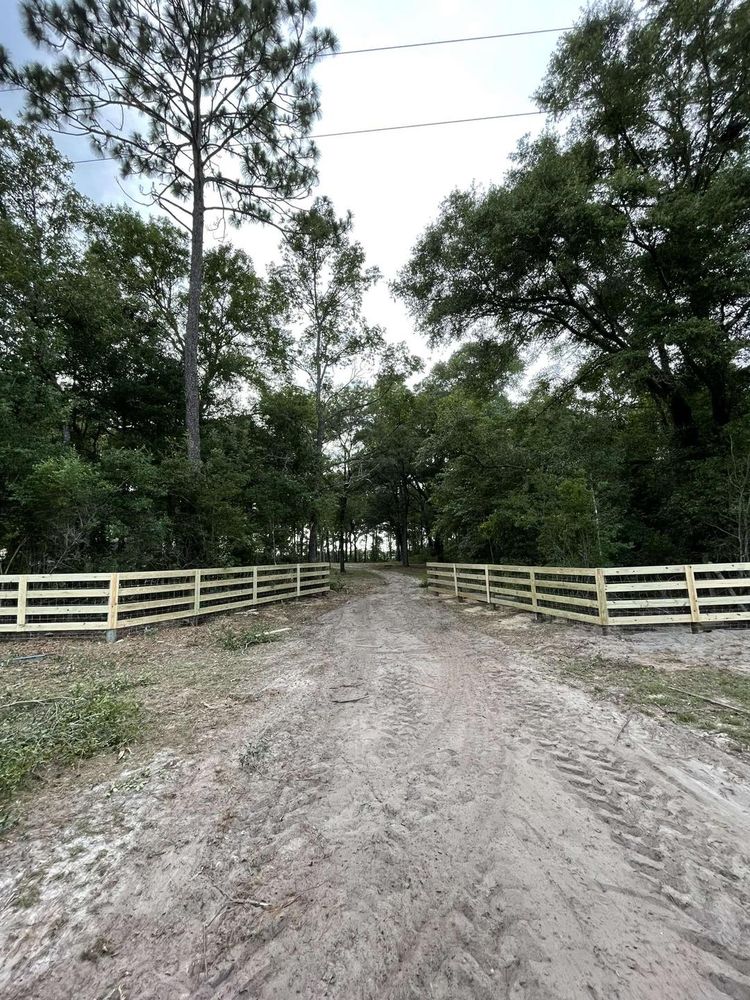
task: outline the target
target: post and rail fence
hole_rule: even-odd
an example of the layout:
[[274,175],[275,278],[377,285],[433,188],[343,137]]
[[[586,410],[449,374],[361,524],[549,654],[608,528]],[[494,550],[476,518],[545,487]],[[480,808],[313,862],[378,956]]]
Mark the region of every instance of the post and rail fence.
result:
[[0,633],[105,632],[111,641],[119,630],[248,608],[267,603],[329,592],[330,568],[328,562],[304,564],[101,573],[24,574],[0,576]]
[[427,563],[428,589],[434,593],[555,617],[598,625],[605,629],[611,626],[646,626],[686,623],[696,632],[701,626],[750,622],[750,563],[714,563],[681,565],[589,568],[440,563]]

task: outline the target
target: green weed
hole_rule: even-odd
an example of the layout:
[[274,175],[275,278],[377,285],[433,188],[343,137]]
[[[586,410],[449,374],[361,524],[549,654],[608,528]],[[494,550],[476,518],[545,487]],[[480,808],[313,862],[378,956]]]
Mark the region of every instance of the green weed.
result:
[[220,648],[233,652],[243,652],[254,646],[275,641],[281,638],[281,634],[275,635],[259,629],[252,629],[236,630],[224,628],[219,635],[217,641]]
[[124,745],[133,739],[139,727],[139,705],[121,694],[134,686],[133,681],[115,677],[110,680],[74,685],[65,696],[45,697],[41,695],[32,698],[0,701],[0,800],[9,798],[49,763],[64,764]]
[[574,660],[562,668],[564,678],[581,682],[600,697],[609,697],[653,715],[667,716],[676,722],[707,732],[726,735],[740,747],[750,747],[750,678],[726,669],[714,670],[698,668],[676,671],[667,671],[622,660],[608,659],[598,654],[590,658]]

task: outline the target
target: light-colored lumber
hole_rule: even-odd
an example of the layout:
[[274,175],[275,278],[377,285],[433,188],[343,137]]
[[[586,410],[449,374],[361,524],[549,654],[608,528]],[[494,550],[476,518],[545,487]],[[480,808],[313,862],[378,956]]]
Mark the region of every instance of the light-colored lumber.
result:
[[19,629],[24,628],[26,621],[27,587],[27,579],[21,578],[18,584],[18,595],[16,603],[16,624]]
[[655,607],[679,607],[690,608],[690,600],[686,597],[682,598],[662,598],[611,600],[607,601],[610,610],[615,612],[619,609],[650,608]]
[[690,614],[676,615],[646,615],[624,616],[612,617],[610,612],[609,625],[648,625],[678,623],[690,623]]
[[537,600],[539,604],[540,610],[542,610],[542,602],[546,601],[565,605],[598,608],[599,604],[598,599],[573,597],[568,595],[558,595],[542,593],[537,593]]
[[137,580],[171,580],[177,578],[182,578],[192,583],[194,570],[154,570],[152,571],[128,571],[119,574],[120,581]]
[[132,612],[138,610],[147,610],[151,609],[175,607],[180,609],[186,606],[194,606],[195,602],[193,595],[187,597],[158,599],[149,601],[135,602],[125,602],[121,600],[118,606],[120,612],[127,611]]
[[150,594],[159,594],[168,595],[173,594],[183,596],[194,591],[194,579],[192,579],[183,584],[169,584],[138,586],[124,586],[120,585],[120,596],[142,596]]
[[103,615],[108,615],[110,608],[109,602],[90,605],[46,605],[32,606],[27,603],[25,609],[26,617],[42,616],[46,617],[67,615],[72,616]]
[[641,592],[668,590],[686,590],[686,583],[684,579],[679,580],[650,581],[642,582],[614,583],[607,581],[607,590],[608,594],[615,593]]
[[679,565],[673,565],[633,567],[607,567],[603,568],[604,576],[621,576],[644,575],[671,574],[684,574],[684,564]]
[[[110,592],[109,587],[105,588],[88,589],[84,588],[60,588],[38,589],[29,588],[27,591],[27,600],[71,598],[95,598],[101,600],[108,601]],[[0,591],[0,599],[4,599],[6,595],[4,591]]]
[[714,605],[724,606],[750,604],[750,595],[723,595],[721,596],[711,596],[707,597],[699,596],[699,603],[701,607],[706,606]]
[[695,583],[694,574],[692,565],[686,565],[685,570],[686,584],[690,609],[691,621],[694,625],[700,622],[700,611]]
[[[700,590],[744,588],[750,588],[750,577],[720,578],[722,579],[704,579],[696,577],[695,582],[696,589]],[[699,567],[693,567],[695,573],[699,572]]]

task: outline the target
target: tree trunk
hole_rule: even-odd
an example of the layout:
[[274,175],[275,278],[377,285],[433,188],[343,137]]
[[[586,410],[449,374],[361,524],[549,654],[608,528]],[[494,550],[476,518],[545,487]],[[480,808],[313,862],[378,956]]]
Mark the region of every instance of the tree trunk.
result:
[[401,564],[405,567],[409,566],[409,549],[408,528],[409,502],[408,485],[404,477],[401,483],[401,508],[400,512],[401,518],[400,530],[401,538]]
[[316,511],[312,515],[309,527],[308,556],[308,561],[312,563],[317,561],[318,537],[318,516]]
[[205,209],[204,204],[203,179],[197,166],[193,197],[191,251],[187,318],[184,343],[184,381],[186,424],[187,453],[188,461],[195,466],[199,466],[201,462],[199,386],[198,377],[198,352],[200,307],[203,273],[203,250]]

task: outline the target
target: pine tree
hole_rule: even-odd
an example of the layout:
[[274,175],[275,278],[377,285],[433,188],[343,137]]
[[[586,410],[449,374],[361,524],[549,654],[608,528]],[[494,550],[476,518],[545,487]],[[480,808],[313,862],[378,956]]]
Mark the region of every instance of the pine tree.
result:
[[28,117],[64,132],[89,136],[97,154],[118,160],[124,176],[137,175],[148,179],[151,202],[186,223],[191,232],[189,295],[183,344],[188,459],[200,464],[198,347],[205,219],[214,210],[235,224],[245,217],[265,222],[310,190],[315,178],[316,150],[308,135],[319,110],[319,95],[309,71],[318,57],[336,47],[333,33],[310,26],[316,10],[311,0],[88,0],[25,0],[22,6],[26,32],[37,45],[53,54],[52,63],[4,69],[2,75],[28,92]]

